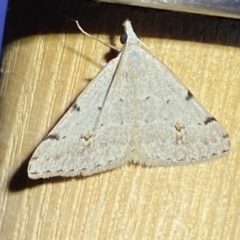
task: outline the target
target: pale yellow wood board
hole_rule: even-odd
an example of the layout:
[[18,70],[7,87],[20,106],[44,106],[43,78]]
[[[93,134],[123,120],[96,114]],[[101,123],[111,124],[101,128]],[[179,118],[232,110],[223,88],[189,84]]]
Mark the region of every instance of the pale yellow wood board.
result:
[[[109,36],[115,36],[113,42],[119,47],[118,39],[122,28],[121,23],[127,17],[131,18],[133,26],[137,34],[142,37],[142,41],[176,74],[195,96],[222,124],[227,130],[231,138],[232,149],[229,157],[207,163],[183,167],[155,168],[147,168],[136,165],[130,165],[111,171],[86,178],[54,179],[35,181],[27,180],[26,173],[28,158],[40,141],[58,120],[77,96],[101,69],[109,49],[75,31],[75,33],[41,34],[16,39],[5,46],[4,51],[0,92],[1,96],[0,137],[0,177],[1,181],[0,202],[0,238],[5,240],[48,239],[184,239],[240,239],[240,172],[239,168],[240,148],[240,100],[240,51],[237,38],[240,34],[240,28],[232,28],[234,24],[239,26],[236,20],[227,20],[190,16],[182,14],[135,8],[103,5],[95,7],[106,13],[96,15],[96,8],[91,18],[92,11],[91,6],[85,16],[93,22],[92,26],[96,25],[92,34],[109,43]],[[160,35],[166,24],[160,20],[173,18],[176,23],[176,28],[170,29],[169,37]],[[202,31],[191,29],[183,31],[186,22],[203,20],[199,24]],[[227,32],[229,27],[229,44],[222,39],[221,35]],[[216,24],[215,34],[208,32],[214,29],[208,26]],[[83,17],[83,22],[87,31],[88,21]],[[183,24],[177,24],[177,17]],[[189,34],[185,40],[184,31]],[[111,14],[118,9],[118,14]]]

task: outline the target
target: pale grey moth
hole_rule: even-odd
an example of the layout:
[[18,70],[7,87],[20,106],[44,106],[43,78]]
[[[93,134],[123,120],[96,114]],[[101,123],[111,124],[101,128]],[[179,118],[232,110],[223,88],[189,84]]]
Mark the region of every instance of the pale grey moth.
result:
[[130,162],[137,163],[147,166],[157,166],[182,165],[210,160],[227,155],[230,150],[230,143],[229,136],[217,120],[198,103],[189,90],[184,87],[173,73],[145,48],[133,31],[130,21],[126,20],[123,25],[127,36],[127,40],[118,56],[107,64],[104,68],[90,83],[59,122],[40,144],[35,151],[30,160],[28,168],[28,176],[33,179],[61,176],[67,176],[90,175],[118,167]]

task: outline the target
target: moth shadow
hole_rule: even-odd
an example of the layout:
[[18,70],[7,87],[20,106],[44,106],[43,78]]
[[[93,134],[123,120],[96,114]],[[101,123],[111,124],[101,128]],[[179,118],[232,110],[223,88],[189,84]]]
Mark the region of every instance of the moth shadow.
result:
[[[57,183],[69,181],[73,179],[73,177],[69,178],[65,177],[54,177],[46,179],[36,179],[34,180],[29,178],[27,174],[27,170],[29,161],[32,154],[31,154],[23,161],[21,165],[15,172],[8,183],[8,190],[11,192],[16,192],[24,190],[30,188],[36,187],[43,184],[47,184],[51,183],[52,184],[57,184]],[[74,178],[80,180],[85,178],[87,177],[79,176]]]

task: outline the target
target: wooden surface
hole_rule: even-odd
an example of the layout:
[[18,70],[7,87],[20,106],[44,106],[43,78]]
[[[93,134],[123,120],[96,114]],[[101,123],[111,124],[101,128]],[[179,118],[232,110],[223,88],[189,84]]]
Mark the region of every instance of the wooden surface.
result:
[[[32,5],[21,4],[17,5],[10,4],[7,22],[0,85],[0,135],[0,177],[1,181],[0,200],[0,240],[60,239],[165,239],[201,239],[227,240],[240,239],[240,113],[240,22],[236,20],[168,12],[132,7],[103,4],[82,1],[67,3],[37,1]],[[35,148],[63,114],[72,102],[88,83],[116,53],[99,43],[81,34],[69,17],[80,21],[85,30],[105,41],[121,47],[119,36],[122,32],[122,22],[128,17],[132,22],[135,31],[141,39],[155,54],[164,63],[176,74],[195,96],[219,121],[227,130],[231,138],[231,154],[227,157],[211,162],[183,167],[155,168],[148,168],[137,165],[130,165],[108,172],[85,178],[56,178],[35,181],[28,179],[26,174],[29,157]]]

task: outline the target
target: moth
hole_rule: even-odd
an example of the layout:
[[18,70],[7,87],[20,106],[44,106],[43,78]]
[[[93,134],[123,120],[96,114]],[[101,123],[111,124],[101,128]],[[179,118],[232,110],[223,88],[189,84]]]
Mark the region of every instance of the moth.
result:
[[146,49],[134,32],[130,21],[126,20],[123,24],[127,38],[119,55],[108,63],[104,68],[90,83],[80,95],[68,111],[48,135],[44,139],[36,149],[30,160],[28,168],[28,176],[33,179],[46,178],[57,176],[86,176],[101,172],[121,166],[130,162],[150,166],[182,165],[210,160],[227,155],[230,150],[230,143],[229,136],[216,119],[199,104],[190,91],[183,86],[175,75],[151,53]]

